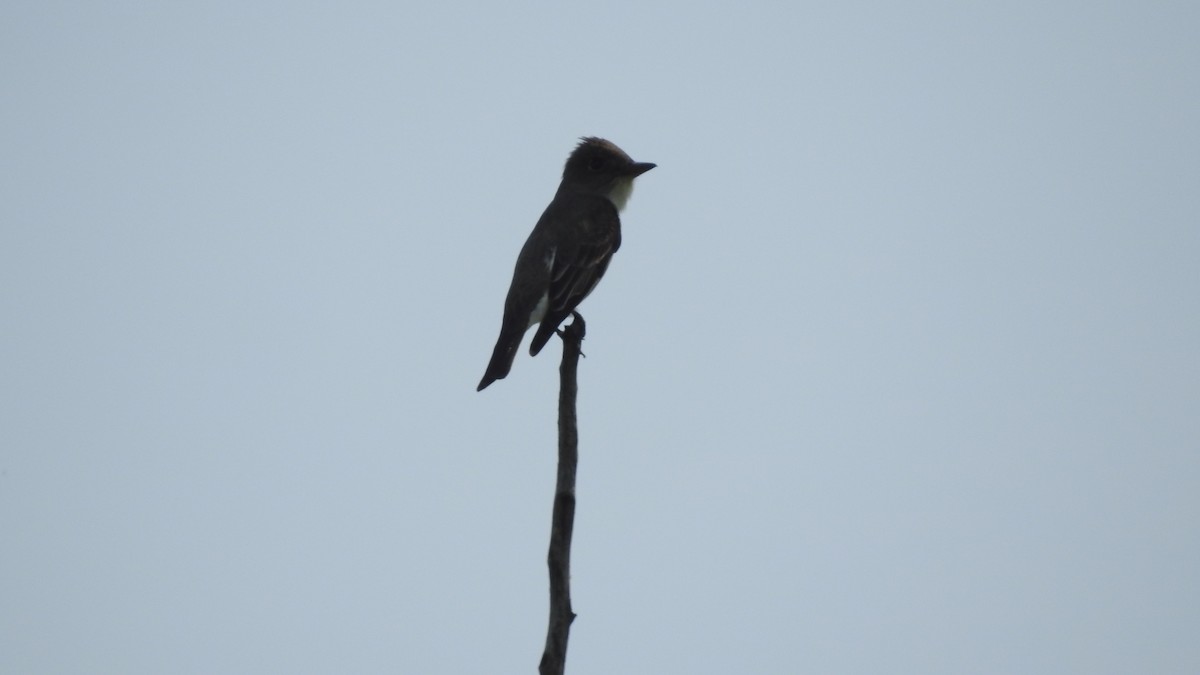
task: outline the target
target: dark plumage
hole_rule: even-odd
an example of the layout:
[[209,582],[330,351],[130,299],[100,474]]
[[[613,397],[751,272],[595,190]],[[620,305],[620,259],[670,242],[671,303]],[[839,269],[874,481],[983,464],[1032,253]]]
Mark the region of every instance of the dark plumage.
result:
[[655,164],[635,162],[612,142],[598,138],[584,138],[567,160],[558,191],[538,221],[519,254],[506,301],[500,334],[486,371],[476,390],[481,390],[507,375],[524,334],[530,326],[539,325],[530,345],[530,355],[536,355],[556,331],[559,325],[591,292],[602,277],[621,242],[619,212],[629,199],[634,178],[653,168]]

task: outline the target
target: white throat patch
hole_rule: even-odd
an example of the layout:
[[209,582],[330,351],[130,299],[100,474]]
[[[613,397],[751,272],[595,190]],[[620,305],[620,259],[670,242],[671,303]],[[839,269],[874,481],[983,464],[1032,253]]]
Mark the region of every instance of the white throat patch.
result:
[[633,178],[620,178],[608,195],[609,200],[612,202],[619,212],[624,209],[633,191]]

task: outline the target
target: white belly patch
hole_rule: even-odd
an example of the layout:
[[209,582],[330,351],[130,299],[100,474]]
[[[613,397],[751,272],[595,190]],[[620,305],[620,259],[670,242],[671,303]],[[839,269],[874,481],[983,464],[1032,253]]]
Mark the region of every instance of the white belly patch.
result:
[[549,294],[547,290],[539,300],[532,312],[526,329],[540,323],[544,317],[548,307]]

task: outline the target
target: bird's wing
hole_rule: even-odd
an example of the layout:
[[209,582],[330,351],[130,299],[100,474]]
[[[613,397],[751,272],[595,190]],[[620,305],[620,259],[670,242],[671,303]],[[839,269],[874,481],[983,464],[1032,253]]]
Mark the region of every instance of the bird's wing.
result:
[[547,295],[547,310],[530,344],[530,354],[536,355],[554,333],[558,326],[590,293],[600,281],[621,241],[619,221],[615,207],[605,199],[603,208],[593,208],[587,215],[576,220],[577,227],[568,241],[560,241],[550,272],[550,282]]
[[613,254],[619,246],[619,235],[604,240],[587,243],[574,248],[565,255],[561,253],[556,257],[551,272],[547,316],[553,313],[569,314],[595,287],[606,270]]
[[621,244],[619,214],[609,200],[598,197],[593,200],[580,199],[573,202],[574,210],[567,218],[575,224],[569,236],[558,242],[557,253],[550,271],[549,299],[547,317],[555,314],[568,315],[594,288],[606,270],[612,256]]

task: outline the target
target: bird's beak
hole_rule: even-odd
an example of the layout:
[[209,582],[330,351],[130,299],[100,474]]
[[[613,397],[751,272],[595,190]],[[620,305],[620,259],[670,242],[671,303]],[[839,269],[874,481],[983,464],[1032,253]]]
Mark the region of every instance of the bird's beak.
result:
[[636,177],[656,167],[656,164],[652,163],[638,162],[630,164],[627,170],[628,175],[632,177]]

